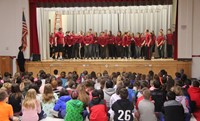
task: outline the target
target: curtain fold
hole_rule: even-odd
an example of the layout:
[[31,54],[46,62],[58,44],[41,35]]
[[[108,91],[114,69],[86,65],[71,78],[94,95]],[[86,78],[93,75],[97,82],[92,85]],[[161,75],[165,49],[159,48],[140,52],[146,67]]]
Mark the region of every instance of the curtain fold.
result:
[[36,3],[31,3],[29,4],[30,12],[30,54],[40,54],[38,40],[37,25],[37,23],[36,18],[37,20],[36,13],[36,7],[37,7]]
[[37,8],[37,27],[38,35],[39,47],[42,61],[43,60],[49,59],[49,52],[50,54],[49,49],[50,51],[49,46],[49,12],[44,10],[44,8]]

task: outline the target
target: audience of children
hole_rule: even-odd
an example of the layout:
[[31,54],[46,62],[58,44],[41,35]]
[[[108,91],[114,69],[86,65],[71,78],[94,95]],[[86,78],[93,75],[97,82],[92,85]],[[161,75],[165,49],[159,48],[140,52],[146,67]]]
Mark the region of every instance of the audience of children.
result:
[[[60,76],[58,76],[58,71],[54,71],[54,75],[47,74],[42,70],[37,75],[37,77],[33,77],[33,73],[29,72],[21,73],[16,73],[14,77],[8,73],[2,75],[0,74],[0,117],[1,121],[18,120],[14,117],[19,117],[23,121],[37,121],[47,117],[61,118],[67,121],[83,121],[87,118],[91,121],[134,121],[185,121],[189,121],[193,115],[197,121],[200,121],[200,85],[198,80],[189,80],[183,71],[180,75],[177,71],[175,81],[165,70],[161,70],[158,75],[153,73],[152,71],[147,75],[128,72],[113,72],[111,75],[106,71],[97,74],[93,71],[91,74],[85,71],[79,77],[77,72],[69,72],[67,76],[63,75],[66,72],[62,72]],[[62,85],[64,81],[65,85]]]

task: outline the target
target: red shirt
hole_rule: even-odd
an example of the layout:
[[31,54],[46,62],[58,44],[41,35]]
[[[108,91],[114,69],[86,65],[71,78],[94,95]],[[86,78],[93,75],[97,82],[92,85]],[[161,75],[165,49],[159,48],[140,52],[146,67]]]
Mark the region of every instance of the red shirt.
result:
[[104,37],[100,37],[99,36],[98,41],[101,46],[103,46],[107,45],[107,39],[104,35]]
[[73,39],[74,43],[79,43],[80,36],[73,36]]
[[88,35],[84,37],[83,42],[85,45],[88,44],[92,44],[93,42],[93,36],[92,35]]
[[56,39],[57,41],[56,40],[57,44],[64,44],[63,41],[64,37],[63,33],[59,32],[58,31],[55,35],[55,38],[58,38]]
[[157,41],[158,45],[162,42],[164,41],[164,36],[158,36]]
[[141,38],[139,37],[134,37],[135,42],[135,46],[141,47],[142,42],[141,44]]
[[121,36],[117,36],[116,35],[115,40],[116,45],[120,46],[122,43],[122,37]]
[[122,40],[122,46],[129,46],[131,43],[131,38],[132,37],[125,35]]
[[154,45],[156,40],[156,36],[153,36],[152,40],[151,41],[150,45]]
[[146,37],[141,37],[141,44],[144,42]]
[[92,43],[94,44],[98,44],[98,37],[93,37],[94,42]]
[[168,34],[166,35],[167,43],[167,44],[172,45],[173,43],[173,34]]
[[66,36],[65,37],[65,42],[68,46],[72,46],[74,43],[73,35],[68,35]]
[[54,37],[50,37],[49,40],[50,44],[54,45],[55,43],[55,38]]
[[151,35],[150,34],[146,34],[145,39],[145,43],[148,44],[151,38]]
[[113,36],[109,36],[107,37],[108,41],[107,39],[108,43],[109,44],[114,44],[115,40],[115,37]]

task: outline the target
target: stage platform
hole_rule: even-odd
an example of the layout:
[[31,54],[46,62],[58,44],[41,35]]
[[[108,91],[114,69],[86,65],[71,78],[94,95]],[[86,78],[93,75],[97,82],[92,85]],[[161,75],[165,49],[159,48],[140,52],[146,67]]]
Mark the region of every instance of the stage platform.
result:
[[99,59],[97,60],[47,60],[35,62],[26,62],[26,70],[34,73],[34,77],[39,71],[40,70],[44,70],[45,72],[53,74],[53,72],[56,68],[59,72],[64,71],[67,73],[73,71],[77,71],[78,73],[79,74],[85,70],[89,72],[93,71],[102,73],[105,69],[106,70],[111,74],[113,72],[117,72],[117,71],[121,72],[125,71],[126,72],[133,72],[145,74],[148,74],[148,71],[152,70],[156,73],[158,73],[161,69],[165,69],[168,73],[169,74],[174,77],[175,72],[176,72],[183,68],[188,76],[189,77],[191,77],[191,62],[175,61],[177,60],[167,59],[154,59],[150,60],[136,59],[114,59],[103,60]]

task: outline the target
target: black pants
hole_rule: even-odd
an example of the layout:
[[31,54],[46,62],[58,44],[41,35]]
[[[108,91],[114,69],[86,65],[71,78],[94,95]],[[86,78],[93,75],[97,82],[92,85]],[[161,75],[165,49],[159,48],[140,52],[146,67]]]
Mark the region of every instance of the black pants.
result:
[[100,55],[102,59],[105,59],[106,57],[106,50],[107,46],[102,47],[101,45],[100,50]]
[[135,47],[135,43],[133,43],[135,42],[131,43],[131,57],[136,58],[136,52]]
[[86,58],[90,58],[91,56],[92,49],[92,45],[91,44],[87,46],[85,44],[84,49],[84,57]]
[[108,45],[109,53],[109,57],[113,57],[112,58],[116,57],[116,49],[114,44],[110,44]]
[[144,58],[145,56],[145,46],[142,46],[141,48],[141,52],[140,55],[141,53],[141,58]]
[[155,45],[150,45],[150,58],[152,58],[152,55],[154,51]]
[[146,46],[145,47],[145,59],[149,59],[147,60],[151,59],[150,54],[150,47]]
[[79,43],[77,43],[73,45],[72,50],[72,57],[75,58],[79,58]]
[[123,47],[122,46],[118,46],[117,44],[116,49],[116,53],[117,51],[116,55],[117,57],[121,57],[122,59],[123,55]]
[[168,43],[167,48],[167,56],[168,58],[172,58],[172,53],[173,49],[172,51],[172,45],[169,45]]
[[73,46],[69,47],[70,46],[66,46],[68,59],[71,59],[72,57],[72,50]]
[[128,59],[128,47],[126,46],[127,47],[123,47],[123,55],[124,59],[126,56]]
[[97,44],[93,44],[92,47],[92,53],[94,54],[92,54],[94,58],[99,58],[99,45]]
[[162,45],[158,47],[158,53],[160,58],[164,58],[164,45]]

